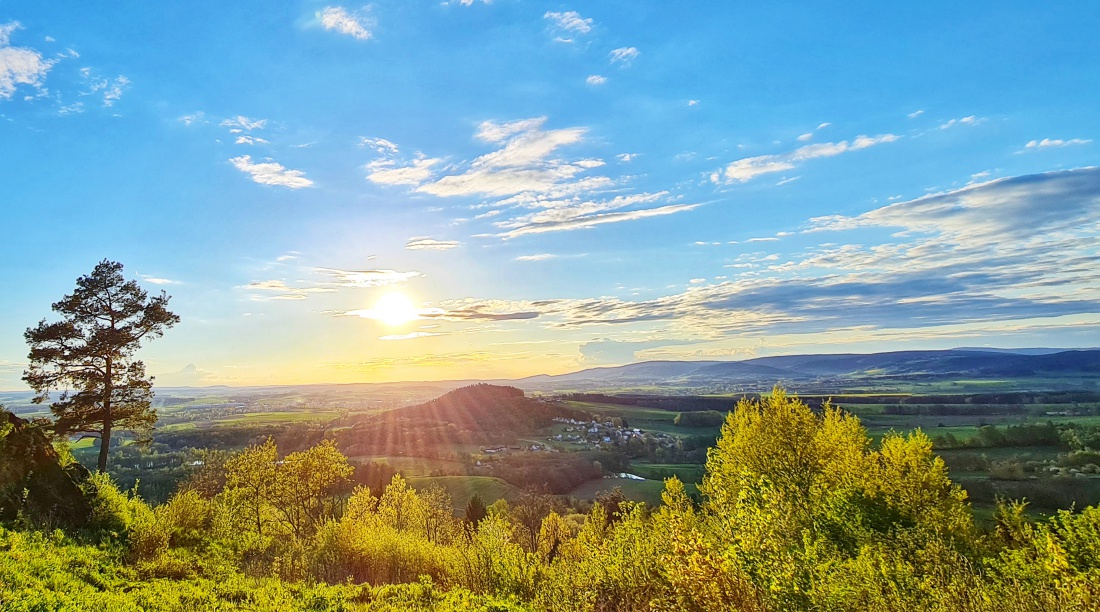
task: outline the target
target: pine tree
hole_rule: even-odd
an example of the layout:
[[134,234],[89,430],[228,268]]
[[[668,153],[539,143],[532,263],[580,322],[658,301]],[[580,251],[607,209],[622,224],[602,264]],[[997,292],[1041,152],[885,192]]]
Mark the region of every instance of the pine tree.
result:
[[60,398],[50,406],[55,418],[55,433],[63,436],[82,433],[99,436],[100,441],[98,469],[105,472],[112,433],[116,427],[134,432],[140,441],[148,440],[157,414],[152,408],[152,377],[146,377],[144,363],[134,357],[143,340],[159,337],[180,318],[167,309],[168,296],[163,292],[151,298],[135,281],[126,281],[122,274],[123,264],[102,260],[89,275],[79,277],[75,291],[52,305],[52,310],[62,316],[59,322],[49,323],[44,319],[35,327],[26,329],[25,338],[30,346],[29,367],[22,378],[36,393],[34,403],[47,401],[52,390],[61,390]]

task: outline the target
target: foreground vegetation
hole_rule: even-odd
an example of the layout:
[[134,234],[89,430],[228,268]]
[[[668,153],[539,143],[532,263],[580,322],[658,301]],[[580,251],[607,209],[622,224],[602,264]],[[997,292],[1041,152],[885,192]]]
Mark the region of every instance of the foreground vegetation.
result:
[[[698,505],[675,477],[666,481],[662,504],[653,508],[611,494],[584,508],[563,506],[551,496],[532,493],[487,507],[471,498],[463,518],[455,518],[450,497],[441,488],[414,489],[398,475],[383,490],[347,489],[354,469],[330,441],[281,457],[273,443],[255,445],[223,461],[206,464],[165,503],[156,507],[118,490],[106,475],[88,476],[81,485],[88,511],[61,531],[64,521],[43,511],[33,477],[23,476],[24,494],[2,497],[18,507],[0,538],[0,608],[14,610],[102,609],[107,610],[647,610],[1091,610],[1100,606],[1100,509],[1091,507],[1032,523],[1020,503],[1000,503],[991,530],[977,528],[967,499],[923,434],[887,435],[875,445],[856,417],[827,406],[816,412],[779,391],[759,401],[743,400],[725,421],[717,445],[709,451]],[[0,443],[0,453],[9,452],[13,436]]]

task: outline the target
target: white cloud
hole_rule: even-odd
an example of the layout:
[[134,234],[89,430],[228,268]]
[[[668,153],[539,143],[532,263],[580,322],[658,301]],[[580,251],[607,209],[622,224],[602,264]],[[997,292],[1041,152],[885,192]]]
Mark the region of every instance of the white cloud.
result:
[[235,130],[240,131],[251,131],[257,129],[263,129],[269,122],[265,119],[254,120],[239,114],[238,116],[228,119],[222,121],[219,126],[231,128],[231,133]]
[[831,126],[832,124],[828,122],[821,122],[812,132],[804,133],[797,137],[797,141],[805,142],[810,140],[814,137],[814,132],[819,131],[826,128]]
[[235,139],[235,144],[245,144],[250,145],[261,144],[265,144],[269,142],[265,139],[258,137],[254,137],[246,135],[240,135]]
[[554,254],[543,253],[541,254],[525,255],[516,257],[515,260],[518,261],[540,261],[557,258],[558,256]]
[[951,119],[939,126],[939,129],[947,129],[959,125],[976,125],[983,122],[985,118],[978,118],[973,115],[955,119]]
[[622,154],[618,154],[616,157],[619,161],[625,163],[630,163],[640,155],[636,153],[624,153]]
[[204,117],[204,113],[200,111],[193,114],[187,115],[183,115],[176,120],[185,124],[183,125],[189,126],[196,122],[205,122]]
[[918,110],[908,114],[907,117],[910,119],[914,119],[924,114],[925,110]]
[[607,82],[607,78],[601,75],[591,75],[586,78],[586,84],[593,86],[597,86],[605,84]]
[[120,75],[108,85],[107,90],[103,92],[103,106],[107,107],[114,106],[114,102],[117,102],[122,96],[122,90],[130,84],[130,79]]
[[845,152],[860,150],[884,143],[893,142],[901,138],[891,133],[872,137],[864,135],[858,136],[851,141],[834,142],[805,145],[785,154],[755,156],[734,161],[721,170],[710,175],[712,182],[729,184],[746,182],[761,175],[794,169],[798,163],[813,159],[835,156]]
[[[547,129],[545,116],[509,122],[485,121],[478,125],[474,136],[477,140],[495,145],[495,149],[466,162],[451,164],[433,172],[440,159],[423,157],[411,163],[400,163],[393,158],[396,145],[376,148],[385,156],[367,165],[371,181],[415,186],[416,191],[440,197],[477,197],[473,209],[489,209],[475,215],[476,220],[498,217],[492,224],[500,230],[496,237],[511,238],[526,234],[586,228],[609,223],[690,210],[697,205],[657,206],[660,200],[668,200],[668,192],[622,194],[629,177],[614,179],[593,172],[607,164],[601,159],[588,157],[566,158],[561,154],[564,148],[585,144],[586,128]],[[630,161],[636,154],[622,154],[619,161]],[[611,191],[618,193],[610,197],[601,194]],[[454,219],[455,224],[468,219]]]
[[377,184],[392,185],[418,185],[431,178],[432,174],[431,167],[443,160],[435,158],[420,158],[412,161],[410,165],[398,166],[394,160],[388,159],[375,160],[367,164],[367,179]]
[[551,21],[556,29],[565,32],[580,34],[584,34],[591,31],[593,23],[593,19],[589,18],[582,18],[576,11],[569,11],[565,12],[546,12],[543,18]]
[[696,99],[689,99],[686,103],[687,106],[692,107],[696,106],[700,104],[700,100]]
[[0,26],[0,99],[10,99],[19,85],[27,85],[41,90],[48,72],[56,62],[55,60],[45,60],[39,52],[30,48],[9,46],[12,32],[21,28],[20,22],[11,22]]
[[324,29],[353,37],[358,40],[368,40],[372,35],[369,28],[374,26],[371,20],[363,15],[350,13],[343,7],[330,7],[325,8],[317,14]]
[[697,203],[686,205],[670,205],[654,208],[620,212],[602,213],[577,217],[566,220],[521,226],[506,232],[498,235],[508,239],[524,235],[578,229],[587,229],[603,224],[634,220],[658,216],[662,216],[692,210],[698,207]]
[[313,185],[313,181],[305,177],[304,171],[287,169],[280,164],[272,161],[253,163],[250,154],[229,159],[236,168],[250,175],[255,183],[287,187],[293,189],[297,189]]
[[1043,138],[1042,140],[1030,140],[1025,146],[1026,149],[1040,149],[1088,144],[1093,141],[1090,139],[1085,139],[1075,138],[1067,140]]
[[490,143],[502,143],[514,135],[539,129],[547,121],[545,116],[521,120],[500,123],[489,120],[481,122],[475,135],[475,139]]
[[313,271],[333,279],[325,284],[342,287],[365,288],[391,285],[407,281],[412,278],[419,277],[420,273],[415,271],[403,272],[385,269],[351,270],[346,270],[327,268],[315,268]]
[[569,162],[548,157],[558,149],[581,142],[587,130],[583,128],[569,128],[553,130],[540,129],[545,117],[504,124],[485,122],[480,126],[477,136],[480,140],[504,143],[502,148],[474,159],[464,172],[447,175],[419,186],[418,191],[444,197],[482,195],[502,197],[527,192],[551,193],[556,192],[571,192],[610,183],[609,179],[595,177],[573,181],[579,175],[604,164],[602,160],[582,159]]
[[180,281],[172,280],[166,278],[150,276],[150,275],[139,274],[140,277],[146,282],[159,285],[175,285],[182,284]]
[[250,299],[254,301],[283,300],[306,300],[309,294],[318,293],[330,293],[337,290],[329,287],[312,286],[300,287],[290,286],[284,280],[274,279],[273,280],[255,281],[236,288],[256,292],[271,293],[275,295],[251,294]]
[[641,54],[636,47],[623,47],[612,50],[609,55],[611,64],[615,64],[617,63],[625,65],[629,64]]
[[448,250],[460,246],[460,243],[456,241],[449,241],[439,240],[428,237],[415,237],[409,239],[405,246],[406,249],[413,250]]
[[362,147],[368,147],[383,155],[390,155],[398,153],[398,148],[396,144],[386,139],[381,138],[361,137],[359,145]]

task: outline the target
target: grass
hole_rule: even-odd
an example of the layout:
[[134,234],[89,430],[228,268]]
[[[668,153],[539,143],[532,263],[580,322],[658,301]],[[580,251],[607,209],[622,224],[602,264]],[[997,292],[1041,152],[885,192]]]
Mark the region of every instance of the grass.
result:
[[394,469],[403,474],[406,478],[430,476],[435,472],[451,473],[464,471],[465,467],[461,462],[430,458],[403,456],[368,455],[348,457],[351,462],[356,463],[378,462],[388,464]]
[[510,501],[517,498],[520,492],[516,487],[498,478],[483,476],[438,476],[436,477],[416,477],[408,479],[409,484],[416,489],[423,489],[433,485],[439,486],[446,490],[452,500],[454,508],[460,512],[464,511],[469,500],[476,494],[480,496],[485,505],[489,505],[502,498]]
[[631,473],[653,480],[663,480],[674,475],[686,484],[700,483],[705,472],[705,466],[698,464],[663,464],[634,462],[631,466]]
[[[644,502],[651,506],[658,506],[661,502],[661,494],[665,488],[662,480],[648,480],[640,481],[625,479],[610,479],[604,478],[589,481],[572,490],[569,495],[582,499],[594,499],[600,492],[608,492],[618,487],[622,490],[624,495],[630,500]],[[694,487],[689,486],[688,490],[693,491]]]
[[243,413],[230,415],[220,418],[212,419],[212,422],[220,424],[252,424],[317,421],[319,422],[332,420],[340,416],[340,412],[332,411],[316,410],[318,411],[292,411]]
[[[615,404],[570,401],[565,403],[574,408],[609,418],[619,417],[623,419],[628,427],[640,429],[647,432],[659,432],[677,436],[700,435],[717,436],[721,427],[681,427],[673,424],[678,412],[645,407]],[[730,410],[734,407],[731,401]]]

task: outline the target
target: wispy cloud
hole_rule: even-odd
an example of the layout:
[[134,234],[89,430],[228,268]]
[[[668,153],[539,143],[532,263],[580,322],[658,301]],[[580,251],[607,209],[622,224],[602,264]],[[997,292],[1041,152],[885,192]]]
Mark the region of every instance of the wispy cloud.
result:
[[575,11],[567,11],[565,12],[546,12],[543,17],[552,23],[554,29],[562,34],[555,39],[556,41],[569,43],[574,42],[572,38],[566,38],[566,36],[570,36],[589,33],[592,29],[593,23],[593,19],[589,18],[583,18]]
[[369,28],[373,27],[373,22],[362,12],[351,13],[345,7],[335,6],[329,6],[318,12],[317,16],[325,30],[334,31],[338,33],[350,36],[358,40],[367,40],[371,38],[372,34]]
[[850,141],[842,141],[804,145],[788,153],[750,157],[737,160],[729,164],[723,169],[711,175],[711,182],[728,184],[747,182],[761,175],[795,169],[800,163],[813,159],[831,157],[847,152],[862,150],[879,144],[893,142],[901,138],[891,133],[875,136],[860,135]]
[[386,269],[345,270],[330,268],[314,268],[314,271],[329,279],[325,284],[333,286],[344,287],[365,288],[397,284],[419,276],[419,272],[413,271],[403,272]]
[[1049,323],[1051,318],[1100,314],[1100,167],[1001,179],[877,208],[856,217],[824,217],[811,221],[810,232],[861,230],[862,239],[871,240],[867,232],[880,232],[884,241],[865,244],[825,243],[800,255],[783,257],[778,253],[748,254],[730,267],[746,270],[733,279],[715,283],[695,282],[682,292],[653,299],[632,301],[614,297],[528,301],[476,300],[440,304],[452,321],[456,311],[518,316],[536,319],[549,328],[600,327],[659,321],[669,338],[719,339],[748,334],[817,333],[859,328],[869,333],[894,329],[928,330],[926,334],[951,333],[959,325],[985,325],[992,329]]
[[428,237],[416,237],[409,239],[405,246],[406,249],[413,250],[449,250],[461,246],[458,241],[439,240]]
[[0,99],[10,99],[19,85],[27,85],[39,90],[43,87],[47,74],[57,60],[45,60],[40,52],[30,48],[10,46],[10,41],[12,33],[22,27],[19,22],[10,22],[0,25]]
[[558,256],[554,254],[545,253],[541,254],[526,255],[515,257],[515,261],[540,261],[557,258]]
[[618,64],[622,66],[628,65],[634,61],[640,54],[640,51],[634,47],[623,47],[612,50],[609,55],[611,65]]
[[259,293],[253,293],[249,298],[254,301],[283,300],[305,300],[310,294],[319,293],[330,293],[337,290],[332,288],[315,286],[291,286],[281,279],[254,281],[236,288]]
[[[477,220],[494,218],[493,224],[499,231],[496,236],[507,239],[529,234],[580,229],[692,210],[696,204],[660,204],[671,199],[669,192],[610,194],[625,191],[626,177],[615,179],[596,172],[606,164],[602,159],[590,157],[567,158],[563,153],[564,149],[585,144],[587,129],[580,127],[547,129],[545,116],[508,122],[484,121],[477,128],[474,138],[497,148],[468,162],[451,163],[439,169],[442,159],[422,157],[411,162],[399,160],[398,147],[390,143],[371,145],[382,157],[368,164],[368,179],[375,182],[414,186],[416,191],[440,197],[477,198],[476,209],[490,209],[475,216]],[[619,159],[632,160],[634,154]]]
[[[242,115],[223,120],[219,126],[230,128],[230,132],[237,133],[240,131],[249,131],[263,129],[268,123],[268,119],[251,119]],[[185,122],[189,125],[190,121]]]
[[1092,139],[1085,139],[1075,138],[1067,140],[1044,138],[1040,140],[1031,140],[1025,145],[1025,149],[1033,150],[1080,145],[1085,145],[1091,143]]
[[432,167],[441,162],[441,159],[434,158],[420,157],[404,165],[393,159],[378,159],[366,164],[367,173],[366,178],[373,183],[385,185],[419,185],[432,177]]
[[90,67],[84,67],[79,71],[87,89],[80,95],[95,95],[102,92],[103,107],[110,107],[121,98],[125,90],[130,84],[130,80],[126,77],[121,75],[113,79],[104,78],[94,69]]
[[206,122],[204,113],[200,111],[195,113],[181,116],[176,120],[187,126],[190,126],[195,123],[202,123]]
[[831,126],[831,123],[827,122],[821,122],[813,131],[802,134],[796,139],[801,142],[806,142],[813,139],[815,132],[816,132]]
[[961,125],[976,125],[985,121],[985,118],[979,118],[973,115],[955,119],[951,119],[938,126],[942,130]]
[[594,75],[587,76],[586,80],[586,84],[593,86],[597,86],[605,84],[607,82],[607,78],[601,75]]
[[250,175],[254,182],[267,185],[281,186],[293,189],[308,187],[313,185],[313,181],[305,177],[304,172],[299,170],[291,170],[273,161],[254,163],[250,155],[244,155],[228,160],[239,170]]
[[158,285],[174,285],[183,284],[179,281],[173,280],[161,277],[157,277],[149,275],[139,274],[139,275],[143,281]]
[[482,141],[504,144],[503,148],[474,159],[463,172],[443,176],[419,186],[417,191],[445,197],[479,195],[506,196],[526,192],[538,192],[569,191],[582,185],[591,185],[594,180],[604,185],[611,184],[608,179],[599,178],[580,183],[572,181],[575,177],[605,163],[597,159],[582,159],[569,162],[548,157],[558,149],[581,142],[586,132],[584,128],[570,128],[551,130],[540,129],[546,118],[501,124],[489,122],[481,124],[477,136]]
[[240,135],[235,139],[235,144],[244,144],[249,145],[262,144],[266,144],[270,142],[265,139],[259,137],[255,137],[247,135]]
[[676,204],[628,211],[588,213],[581,210],[569,210],[557,209],[556,219],[536,220],[534,215],[515,221],[497,224],[509,229],[497,235],[507,239],[515,238],[523,235],[591,228],[601,225],[668,215],[693,210],[700,204]]
[[396,144],[384,138],[370,137],[361,137],[359,145],[362,147],[368,147],[380,154],[388,155],[398,153],[398,148]]

